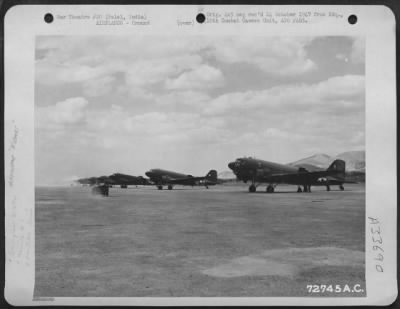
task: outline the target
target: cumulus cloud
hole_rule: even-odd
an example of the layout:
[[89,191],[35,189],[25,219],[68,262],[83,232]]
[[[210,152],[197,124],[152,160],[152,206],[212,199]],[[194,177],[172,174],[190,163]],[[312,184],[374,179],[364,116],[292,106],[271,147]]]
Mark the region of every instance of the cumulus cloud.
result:
[[238,36],[236,37],[228,37],[214,46],[213,53],[218,60],[227,63],[249,63],[268,73],[278,75],[301,74],[306,73],[315,69],[316,65],[308,56],[305,48],[312,40],[311,38],[293,37],[261,37],[257,38],[244,36]]
[[168,79],[166,82],[166,89],[196,89],[213,88],[217,88],[222,86],[224,82],[224,78],[222,73],[220,70],[208,65],[201,65],[193,70],[185,72],[180,75],[174,79]]
[[339,60],[341,60],[345,62],[348,62],[349,60],[347,55],[342,53],[339,53],[335,55],[335,58]]
[[115,77],[113,76],[106,75],[95,79],[87,80],[83,85],[83,91],[86,96],[91,97],[100,97],[112,92],[113,89],[113,85],[115,81]]
[[125,77],[126,87],[145,87],[159,82],[163,82],[168,78],[175,78],[184,71],[194,69],[201,65],[203,60],[198,53],[202,46],[201,40],[190,40],[183,41],[175,37],[168,40],[158,37],[134,37],[130,36],[122,37],[78,37],[66,36],[64,37],[39,37],[37,41],[36,83],[47,85],[59,85],[69,83],[77,83],[88,82],[84,85],[91,96],[95,80],[103,82],[112,79],[114,74],[119,73]]
[[96,143],[107,148],[110,147],[125,148],[128,142],[151,144],[153,148],[168,146],[170,142],[181,143],[195,143],[201,145],[208,143],[217,143],[229,136],[223,117],[203,117],[200,113],[186,112],[148,112],[140,114],[134,114],[129,112],[119,105],[114,105],[109,109],[88,112],[85,120],[87,132],[92,132],[93,136],[97,136]]
[[365,63],[365,38],[363,37],[356,37],[353,42],[352,47],[351,55],[350,57],[353,63],[359,64],[360,63]]
[[205,112],[208,114],[239,113],[247,110],[251,111],[263,109],[267,111],[272,108],[286,108],[291,105],[293,109],[300,108],[321,107],[328,109],[335,106],[326,104],[336,100],[337,106],[358,104],[360,100],[356,100],[357,97],[363,97],[364,93],[364,76],[358,75],[347,75],[345,76],[333,77],[315,84],[306,84],[283,86],[279,86],[264,90],[256,91],[237,92],[224,94],[211,101]]
[[[358,75],[360,67],[354,64],[362,59],[362,44],[356,38],[353,43],[347,38],[339,38],[338,49],[323,58],[324,41],[314,44],[313,38],[283,37],[259,37],[247,38],[239,36],[207,37],[163,37],[135,36],[129,37],[107,36],[87,37],[42,37],[37,40],[36,57],[36,111],[38,175],[47,181],[51,178],[79,174],[88,166],[88,175],[112,173],[118,168],[123,172],[138,174],[157,166],[196,173],[203,173],[210,168],[226,169],[226,163],[237,156],[252,155],[278,162],[292,161],[304,155],[313,155],[312,151],[337,153],[357,147],[361,148],[364,142],[364,101],[365,93],[364,76]],[[342,65],[343,76],[333,76],[330,70],[320,72],[346,57],[350,60]],[[65,144],[72,159],[90,154],[90,160],[65,160]],[[194,166],[192,158],[200,158]]]
[[140,86],[145,86],[164,81],[171,76],[176,76],[185,70],[193,69],[200,65],[201,61],[200,57],[196,55],[187,55],[185,56],[175,56],[167,58],[163,57],[158,59],[137,61],[131,64],[126,70],[126,77],[127,85]]
[[158,134],[167,134],[182,129],[187,129],[195,125],[199,116],[195,114],[179,113],[148,112],[140,114],[134,114],[129,112],[120,106],[114,106],[110,109],[104,109],[90,112],[87,118],[87,127],[89,131],[97,132],[97,134],[104,133],[123,135],[139,136],[143,137],[154,136],[156,139]]
[[42,128],[48,128],[53,129],[62,127],[66,125],[70,125],[75,124],[81,121],[85,118],[85,109],[88,104],[88,102],[85,98],[81,97],[75,97],[73,98],[69,98],[63,101],[58,102],[54,105],[45,107],[40,107],[36,109],[36,116],[35,123],[37,127]]
[[275,128],[267,128],[263,133],[264,136],[268,138],[286,138],[292,135],[291,134],[291,133]]
[[354,148],[362,149],[365,148],[365,131],[358,129],[359,130],[355,130],[351,136],[351,141],[350,139],[351,144],[355,146]]
[[[182,39],[173,37],[167,39],[158,37],[67,37],[40,37],[37,41],[36,83],[47,85],[55,85],[73,83],[83,83],[87,95],[92,96],[110,89],[110,82],[116,73],[123,74],[126,88],[135,87],[147,87],[162,82],[167,89],[186,89],[213,88],[222,86],[224,82],[223,73],[217,68],[211,66],[208,62],[209,58],[214,58],[218,61],[229,64],[248,63],[267,73],[282,76],[303,74],[315,69],[317,65],[307,56],[306,47],[313,39],[307,38],[289,37],[285,38],[277,37],[261,37],[256,39],[242,36],[214,38],[208,38],[199,36]],[[102,83],[106,83],[106,87],[101,87]]]
[[203,109],[204,107],[211,99],[210,95],[202,91],[198,90],[174,90],[162,95],[157,96],[154,101],[158,106],[162,107],[166,107],[172,110],[192,109],[192,111],[197,111]]
[[38,83],[48,85],[56,85],[64,83],[77,83],[87,81],[101,76],[106,72],[105,68],[99,67],[91,67],[87,65],[68,63],[64,63],[52,62],[47,59],[37,61],[36,66],[35,75],[36,73],[35,79]]

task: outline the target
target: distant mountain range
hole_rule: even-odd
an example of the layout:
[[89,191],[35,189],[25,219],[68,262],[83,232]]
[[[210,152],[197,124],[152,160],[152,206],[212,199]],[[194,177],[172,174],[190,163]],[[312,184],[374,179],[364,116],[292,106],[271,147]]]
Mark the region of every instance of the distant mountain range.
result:
[[293,162],[289,163],[289,165],[296,166],[301,166],[305,168],[311,170],[306,167],[315,167],[319,168],[324,169],[328,168],[331,163],[336,159],[340,159],[346,161],[346,171],[350,172],[354,171],[361,172],[365,172],[365,151],[350,151],[344,152],[339,154],[335,156],[330,156],[326,154],[316,154],[312,156]]
[[218,173],[218,178],[221,179],[231,179],[236,178],[235,174],[230,170],[226,170],[228,171],[225,171]]
[[[320,170],[328,168],[331,163],[336,159],[340,159],[346,161],[346,174],[351,173],[365,173],[365,150],[359,151],[350,151],[341,153],[335,156],[331,156],[323,153],[318,154],[289,163],[288,165],[299,167],[305,167],[309,172],[313,171]],[[228,170],[219,173],[217,178],[224,179],[232,179],[236,178],[232,171]]]

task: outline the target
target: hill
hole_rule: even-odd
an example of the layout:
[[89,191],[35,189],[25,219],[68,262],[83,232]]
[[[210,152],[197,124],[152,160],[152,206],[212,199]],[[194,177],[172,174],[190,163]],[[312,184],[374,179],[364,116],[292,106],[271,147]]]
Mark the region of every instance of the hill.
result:
[[291,163],[289,163],[289,165],[294,166],[299,166],[303,167],[307,169],[307,164],[310,168],[310,166],[321,168],[326,168],[333,161],[332,157],[326,154],[315,154],[315,155],[305,158],[296,161]]
[[236,178],[235,174],[231,171],[229,170],[225,170],[227,171],[223,171],[219,173],[218,174],[218,179],[236,179]]
[[335,158],[344,160],[346,163],[346,170],[351,171],[356,171],[365,172],[365,151],[348,151],[350,152],[345,152],[337,155]]
[[365,151],[347,151],[339,154],[335,156],[330,156],[326,154],[317,154],[288,164],[294,166],[303,167],[311,171],[314,169],[324,169],[328,168],[331,163],[336,159],[340,159],[346,161],[346,171],[352,172],[350,171],[365,172]]

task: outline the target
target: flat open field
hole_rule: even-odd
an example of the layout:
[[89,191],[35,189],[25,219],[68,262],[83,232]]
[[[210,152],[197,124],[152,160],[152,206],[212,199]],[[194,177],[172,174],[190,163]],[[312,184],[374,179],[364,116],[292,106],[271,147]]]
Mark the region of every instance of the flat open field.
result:
[[[36,273],[35,296],[112,296],[116,297],[153,296],[310,296],[306,288],[307,284],[360,285],[364,290],[365,284],[364,258],[365,200],[365,186],[358,185],[345,185],[345,192],[337,191],[337,186],[327,193],[324,188],[313,188],[313,193],[295,193],[296,186],[277,186],[277,193],[269,194],[262,192],[266,186],[258,188],[259,192],[253,194],[247,193],[247,186],[218,186],[208,189],[196,187],[177,187],[172,190],[159,191],[152,187],[129,188],[125,189],[111,188],[109,197],[91,196],[89,187],[52,188],[39,186],[36,190]],[[332,293],[312,294],[312,296],[345,296]],[[353,296],[362,296],[366,293],[347,294]]]

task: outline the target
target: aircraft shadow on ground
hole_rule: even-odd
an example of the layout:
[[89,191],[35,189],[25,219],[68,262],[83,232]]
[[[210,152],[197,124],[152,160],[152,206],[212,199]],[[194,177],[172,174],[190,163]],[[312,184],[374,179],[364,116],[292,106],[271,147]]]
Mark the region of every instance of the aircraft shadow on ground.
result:
[[324,191],[306,192],[288,191],[276,191],[272,193],[259,190],[261,191],[258,191],[251,193],[247,191],[243,193],[254,194],[266,194],[270,195],[285,194],[293,194],[304,195],[308,195],[322,192],[326,193],[341,192],[345,192],[346,190],[343,191],[339,190]]

